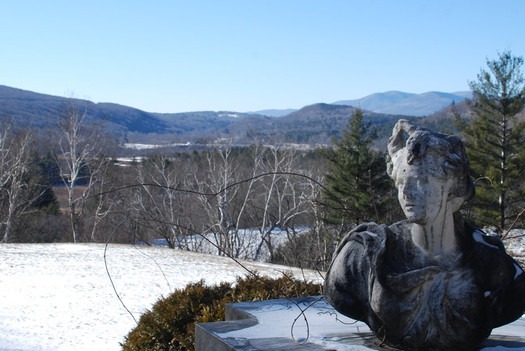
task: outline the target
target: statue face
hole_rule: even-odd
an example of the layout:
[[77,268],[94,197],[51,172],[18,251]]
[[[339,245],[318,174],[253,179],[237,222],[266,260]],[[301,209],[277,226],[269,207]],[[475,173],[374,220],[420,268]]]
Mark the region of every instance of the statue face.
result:
[[398,161],[395,180],[398,191],[398,198],[405,215],[409,221],[420,224],[424,224],[434,220],[439,214],[444,205],[446,207],[446,180],[432,176],[433,160],[425,158],[417,161],[412,164],[408,164],[405,157],[398,157],[396,161]]

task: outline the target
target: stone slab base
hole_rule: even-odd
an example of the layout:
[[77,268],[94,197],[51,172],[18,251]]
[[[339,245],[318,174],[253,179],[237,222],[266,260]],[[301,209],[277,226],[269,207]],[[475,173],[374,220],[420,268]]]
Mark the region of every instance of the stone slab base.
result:
[[[353,320],[339,314],[320,296],[226,304],[226,321],[220,322],[196,324],[195,335],[196,351],[215,351],[298,350],[348,350],[352,351],[365,350],[395,350],[384,345],[375,337],[364,323]],[[494,330],[490,338],[482,345],[482,349],[493,350],[497,349],[525,350],[525,319],[521,318],[516,322]]]

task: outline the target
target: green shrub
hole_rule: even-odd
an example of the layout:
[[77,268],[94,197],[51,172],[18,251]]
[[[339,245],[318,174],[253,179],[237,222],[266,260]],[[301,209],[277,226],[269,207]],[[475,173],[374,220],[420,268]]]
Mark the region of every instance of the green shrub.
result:
[[266,277],[254,276],[237,279],[236,284],[224,283],[213,286],[205,286],[203,281],[187,285],[184,289],[176,291],[169,296],[158,301],[151,310],[142,315],[137,326],[125,337],[125,343],[121,345],[125,351],[157,351],[194,350],[194,328],[196,323],[222,321],[225,317],[225,304],[232,302],[241,302],[315,295],[321,294],[321,286],[317,284],[304,282],[293,278],[288,275],[282,277],[275,279]]

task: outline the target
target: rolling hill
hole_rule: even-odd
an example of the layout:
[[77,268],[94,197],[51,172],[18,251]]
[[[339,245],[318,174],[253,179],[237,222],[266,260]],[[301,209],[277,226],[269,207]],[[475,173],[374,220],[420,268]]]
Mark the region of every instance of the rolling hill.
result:
[[[275,117],[279,112],[275,110],[260,111],[260,113],[246,113],[227,111],[203,111],[161,114],[142,111],[131,107],[110,103],[94,103],[90,101],[52,96],[4,86],[0,86],[0,117],[8,117],[23,125],[30,125],[37,128],[51,127],[56,123],[57,117],[63,115],[66,107],[73,104],[86,111],[88,121],[102,123],[107,131],[121,142],[143,142],[167,144],[175,142],[198,144],[208,144],[215,141],[227,139],[236,144],[250,144],[257,140],[274,143],[329,144],[334,136],[338,136],[357,106],[363,109],[365,120],[378,127],[379,136],[383,137],[391,132],[391,128],[399,118],[415,118],[414,113],[401,113],[408,110],[422,112],[425,108],[432,109],[449,105],[453,101],[462,103],[466,94],[451,94],[434,92],[422,94],[414,94],[399,92],[392,92],[373,94],[362,99],[341,101],[331,104],[320,103],[306,106],[298,110],[288,110],[279,117]],[[261,113],[274,114],[273,118]],[[387,111],[399,111],[394,114]]]
[[334,104],[356,106],[368,110],[379,113],[395,114],[421,117],[430,115],[439,111],[452,103],[458,103],[470,97],[470,92],[445,93],[443,92],[428,92],[420,94],[415,94],[396,91],[391,91],[382,93],[376,93],[360,99],[352,100],[346,100],[334,102]]

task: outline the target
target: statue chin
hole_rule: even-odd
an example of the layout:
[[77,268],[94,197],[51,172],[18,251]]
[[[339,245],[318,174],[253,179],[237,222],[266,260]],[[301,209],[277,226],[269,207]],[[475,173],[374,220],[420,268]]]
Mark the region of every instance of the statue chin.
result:
[[424,224],[426,223],[426,221],[423,214],[421,213],[406,211],[404,212],[407,219],[409,221],[413,223]]
[[[452,213],[474,192],[468,172],[468,163],[461,143],[458,139],[415,127],[404,121],[399,121],[389,142],[389,151],[393,164],[388,167],[399,189],[406,189],[408,183],[411,196],[429,196],[420,203],[426,206],[405,206],[404,210],[407,220],[387,226],[374,223],[364,223],[346,234],[339,244],[325,278],[324,289],[326,300],[339,312],[349,317],[365,322],[380,340],[391,346],[408,350],[472,350],[488,337],[493,329],[520,318],[525,313],[525,273],[515,260],[506,253],[503,245],[499,238],[488,236],[468,224],[457,214]],[[455,185],[448,193],[440,193],[439,181]],[[408,174],[419,181],[410,184],[411,179],[399,179]],[[443,180],[443,174],[453,174],[451,179]],[[399,136],[403,132],[409,133],[408,138]],[[441,165],[448,167],[446,172],[440,170]],[[441,178],[433,179],[432,174],[439,174]],[[428,183],[435,191],[428,191]],[[455,167],[451,172],[451,163]]]

